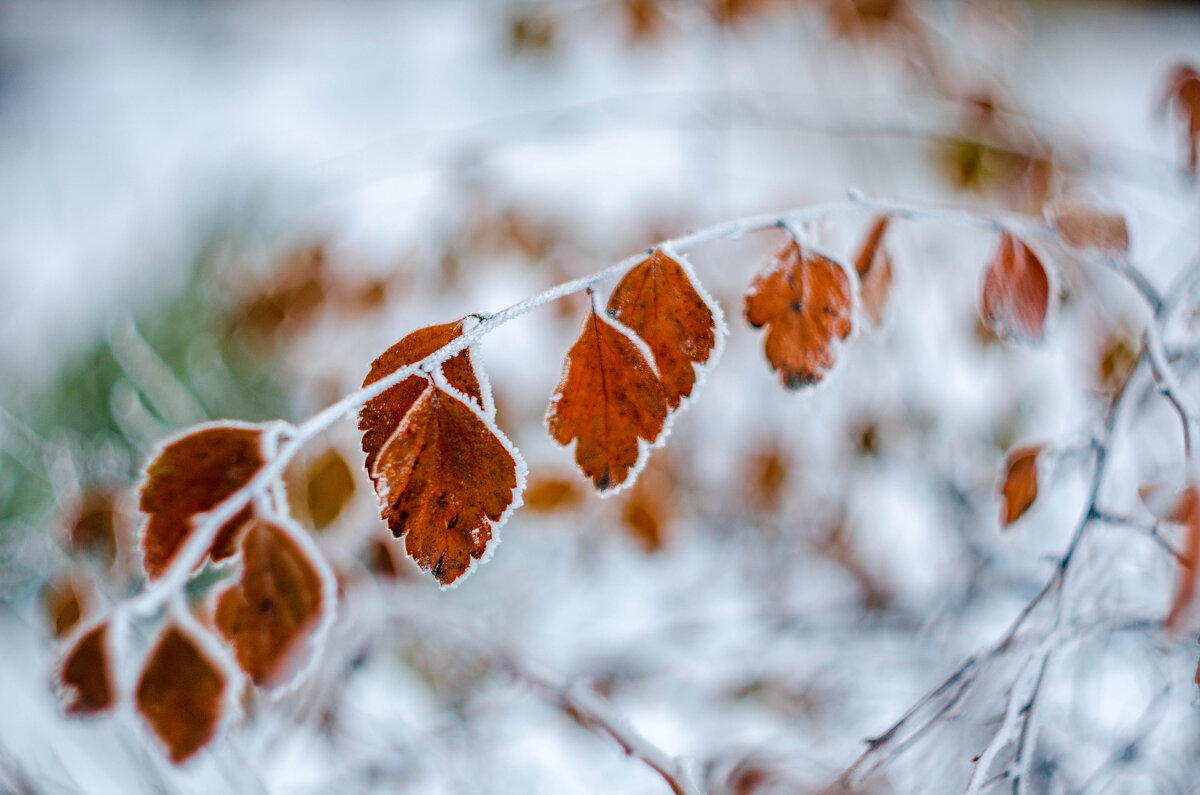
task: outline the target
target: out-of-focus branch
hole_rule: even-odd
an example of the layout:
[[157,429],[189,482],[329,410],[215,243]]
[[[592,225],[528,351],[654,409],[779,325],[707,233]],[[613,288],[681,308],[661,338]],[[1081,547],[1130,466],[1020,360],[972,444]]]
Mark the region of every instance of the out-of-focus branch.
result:
[[[839,778],[840,783],[851,786],[880,768],[899,752],[892,745],[907,745],[932,728],[946,711],[973,687],[984,665],[1009,651],[1021,627],[1050,594],[1057,595],[1054,623],[1035,653],[1022,665],[1021,672],[1010,690],[1002,725],[976,763],[967,791],[976,795],[994,779],[989,778],[990,769],[1000,751],[1016,738],[1018,745],[1014,761],[1005,777],[1011,776],[1017,793],[1028,788],[1028,771],[1037,732],[1036,707],[1049,657],[1064,627],[1067,603],[1063,595],[1076,553],[1093,522],[1115,519],[1099,509],[1097,502],[1109,463],[1110,447],[1118,419],[1139,370],[1146,365],[1162,391],[1178,396],[1180,389],[1163,352],[1161,330],[1179,299],[1175,291],[1170,302],[1162,300],[1141,271],[1125,260],[1105,257],[1100,262],[1127,279],[1151,307],[1154,318],[1132,373],[1112,399],[1093,448],[1095,459],[1085,507],[1064,553],[1044,587],[1025,605],[999,640],[971,657],[913,706],[882,735],[868,741],[868,747]],[[946,211],[945,219],[989,226],[997,221],[957,211]],[[917,715],[942,699],[941,708],[907,734],[903,733]],[[1189,453],[1191,436],[1186,436],[1190,415],[1179,402],[1177,407],[1183,420]],[[1155,530],[1152,534],[1175,558],[1180,556]],[[894,208],[897,215],[905,214],[904,206]],[[1162,379],[1154,372],[1157,360]]]
[[619,745],[626,754],[641,761],[661,776],[675,795],[701,795],[701,790],[694,782],[680,759],[669,755],[638,732],[602,698],[592,690],[577,682],[570,682],[555,674],[527,663],[520,663],[513,658],[496,652],[492,655],[495,663],[515,678],[537,688],[592,729],[607,735]]

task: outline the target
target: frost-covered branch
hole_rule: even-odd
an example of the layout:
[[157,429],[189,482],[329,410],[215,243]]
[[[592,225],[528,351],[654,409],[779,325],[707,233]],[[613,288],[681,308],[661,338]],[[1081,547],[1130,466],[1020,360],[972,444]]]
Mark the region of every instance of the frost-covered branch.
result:
[[499,666],[508,671],[512,676],[541,690],[591,728],[607,735],[617,743],[628,756],[640,760],[662,777],[676,795],[700,795],[701,791],[692,778],[681,759],[669,755],[638,732],[602,698],[589,688],[577,682],[569,682],[545,670],[521,663],[506,655],[495,655],[495,659]]
[[[133,616],[154,616],[182,592],[223,527],[251,502],[275,505],[283,471],[305,445],[335,423],[413,375],[439,373],[442,364],[504,324],[563,297],[589,290],[619,277],[646,257],[643,251],[598,272],[560,284],[495,312],[469,315],[476,321],[451,341],[416,362],[401,367],[351,393],[297,425],[280,421],[263,426],[265,462],[246,483],[209,511],[193,518],[193,530],[161,576],[113,611],[118,624]],[[1032,722],[1046,662],[1068,606],[1063,596],[1074,555],[1092,521],[1102,518],[1096,502],[1105,475],[1111,438],[1128,391],[1128,380],[1112,401],[1093,449],[1094,463],[1088,501],[1067,548],[1051,577],[994,644],[969,658],[940,685],[934,688],[883,734],[868,742],[868,748],[843,776],[846,782],[879,768],[933,726],[971,690],[984,667],[1009,651],[1027,620],[1051,593],[1058,597],[1054,625],[1011,690],[1005,723],[980,761],[971,785],[977,790],[984,783],[993,759],[1012,740],[1019,737],[1017,783],[1024,781],[1037,732]],[[681,253],[709,242],[774,228],[796,229],[814,220],[855,213],[952,224],[996,232],[1008,231],[1066,245],[1051,224],[1026,216],[871,199],[853,192],[848,199],[775,213],[759,214],[716,224],[659,242],[655,248]],[[560,702],[588,718],[635,757],[652,767],[679,792],[695,792],[681,764],[647,743],[594,694],[510,665],[512,673],[555,695]],[[1134,372],[1148,365],[1160,389],[1176,406],[1186,427],[1190,418],[1162,344],[1161,326],[1171,311],[1147,278],[1124,258],[1072,248],[1083,261],[1113,271],[1129,282],[1150,307],[1154,317]]]

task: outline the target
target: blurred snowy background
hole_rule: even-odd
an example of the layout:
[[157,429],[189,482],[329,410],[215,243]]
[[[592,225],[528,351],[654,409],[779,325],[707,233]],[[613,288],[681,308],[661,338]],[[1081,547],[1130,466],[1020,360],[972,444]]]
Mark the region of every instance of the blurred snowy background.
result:
[[[413,328],[501,307],[685,231],[728,218],[843,198],[852,187],[870,196],[1039,214],[1044,203],[1072,196],[1126,214],[1135,261],[1161,289],[1194,262],[1200,243],[1195,185],[1181,169],[1182,141],[1158,110],[1172,66],[1200,58],[1200,9],[1189,4],[879,0],[382,1],[362,0],[5,0],[0,3],[0,674],[0,789],[16,792],[173,792],[662,793],[663,779],[539,692],[489,664],[493,650],[592,686],[659,748],[686,757],[708,793],[821,792],[917,699],[1000,633],[1046,581],[1078,520],[1089,475],[1088,440],[1135,360],[1149,312],[1125,282],[1045,246],[1063,281],[1064,303],[1052,340],[1036,351],[1002,345],[978,323],[977,292],[995,235],[936,223],[897,223],[890,239],[897,274],[883,329],[861,331],[842,349],[839,371],[812,395],[782,392],[740,314],[740,292],[783,239],[778,233],[712,243],[690,256],[701,280],[725,310],[731,330],[725,355],[633,491],[600,501],[546,435],[541,419],[585,306],[576,296],[499,329],[481,348],[504,428],[530,462],[531,488],[490,564],[447,593],[404,560],[376,513],[352,422],[338,424],[289,475],[291,502],[343,580],[342,609],[318,677],[279,701],[250,694],[229,732],[185,769],[171,768],[133,716],[75,722],[62,717],[51,685],[56,633],[138,588],[131,548],[135,476],[156,440],[205,418],[300,420],[358,386],[374,357]],[[1177,566],[1146,531],[1101,525],[1088,539],[1076,585],[1088,610],[1047,666],[1030,792],[1187,792],[1200,782],[1195,626],[1177,636],[1162,629]],[[864,792],[958,792],[999,725],[1020,655],[990,663],[965,699],[864,783]],[[1178,421],[1148,389],[1115,440],[1105,508],[1149,522],[1136,487],[1183,471]],[[1001,535],[994,487],[1007,449],[1031,441],[1053,445],[1053,472],[1030,518]],[[810,230],[825,249],[850,257],[871,218],[845,214]]]

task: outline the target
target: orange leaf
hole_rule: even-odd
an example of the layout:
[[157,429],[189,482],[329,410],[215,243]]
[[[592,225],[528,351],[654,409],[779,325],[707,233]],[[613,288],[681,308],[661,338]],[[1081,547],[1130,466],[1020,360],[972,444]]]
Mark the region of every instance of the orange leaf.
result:
[[481,410],[428,382],[391,436],[380,446],[370,473],[381,501],[381,514],[396,537],[404,537],[407,554],[423,569],[431,572],[444,587],[466,574],[476,560],[484,558],[491,548],[495,530],[503,522],[524,485],[524,472],[510,443],[485,418]]
[[214,737],[224,706],[223,700],[228,683],[226,675],[201,649],[196,640],[177,625],[171,625],[163,633],[150,655],[137,683],[135,696],[138,710],[165,745],[171,760],[177,764],[186,761]]
[[1055,230],[1067,244],[1079,248],[1087,248],[1114,251],[1129,251],[1129,239],[1126,221],[1122,215],[1105,213],[1078,202],[1063,202],[1047,208],[1046,215]]
[[656,251],[629,271],[612,292],[607,306],[608,312],[644,340],[652,352],[670,409],[678,408],[682,399],[691,395],[696,379],[693,365],[707,362],[715,345],[717,323],[712,310],[697,290],[683,266],[660,250]]
[[309,469],[307,482],[305,486],[307,512],[315,529],[323,530],[335,521],[355,493],[355,479],[346,461],[335,448],[330,448],[316,460]]
[[889,219],[887,216],[880,216],[874,221],[860,250],[855,259],[855,268],[860,280],[860,294],[863,308],[874,327],[881,327],[892,276],[892,267],[890,258],[882,243]]
[[746,293],[744,309],[747,321],[755,328],[767,326],[764,343],[766,356],[773,370],[778,371],[782,384],[790,390],[819,382],[834,365],[834,340],[848,337],[852,329],[851,311],[852,303],[850,282],[844,270],[835,262],[819,254],[802,249],[794,240],[782,249],[772,264],[755,278]]
[[88,491],[82,498],[69,531],[69,540],[72,550],[96,556],[106,568],[111,568],[116,562],[118,551],[117,528],[117,509],[114,495],[106,491]]
[[661,435],[667,415],[667,398],[662,384],[640,348],[622,331],[598,314],[593,305],[579,337],[565,357],[562,377],[551,400],[546,419],[552,437],[563,447],[576,440],[575,458],[582,471],[602,493],[621,486],[640,465],[645,455],[639,440],[654,444]]
[[1036,343],[1044,339],[1051,307],[1050,279],[1047,270],[1031,249],[1005,230],[1001,235],[1000,244],[986,273],[981,300],[981,314],[985,321],[1000,337],[1019,342]]
[[1180,117],[1187,129],[1187,149],[1188,167],[1191,172],[1196,173],[1200,164],[1200,73],[1188,65],[1179,65],[1173,70],[1168,86],[1166,101],[1176,106]]
[[256,520],[242,536],[242,573],[240,579],[216,597],[215,626],[233,646],[240,667],[260,686],[269,686],[291,677],[303,652],[313,653],[302,641],[312,636],[322,616],[330,610],[335,585],[285,529],[263,520]]
[[547,513],[562,510],[568,510],[577,507],[584,497],[574,481],[551,475],[542,475],[531,478],[524,496],[524,506],[532,511]]
[[115,686],[113,681],[108,640],[108,623],[99,624],[85,632],[76,639],[64,657],[59,672],[59,681],[66,695],[66,712],[77,715],[92,715],[108,710],[115,702]]
[[42,597],[45,614],[51,624],[55,637],[64,638],[86,613],[87,590],[78,577],[67,575],[52,581],[48,581],[43,587]]
[[[151,580],[163,574],[194,529],[191,520],[193,515],[210,510],[246,484],[264,463],[260,442],[261,430],[252,426],[223,422],[192,430],[167,444],[147,468],[141,491],[139,509],[149,515],[143,528],[140,541],[143,567]],[[251,517],[252,509],[248,506],[220,528],[209,553],[215,561],[232,555],[235,549],[237,533]]]
[[1001,520],[1002,526],[1006,528],[1015,522],[1033,505],[1038,493],[1038,480],[1037,457],[1043,447],[1036,445],[1012,449],[1006,458],[1005,475],[1000,488],[1002,501]]
[[1185,539],[1185,547],[1174,596],[1165,623],[1168,629],[1178,630],[1194,598],[1197,584],[1198,568],[1197,564],[1200,559],[1200,491],[1194,483],[1190,483],[1185,490],[1171,515],[1173,520],[1184,524],[1186,532]]
[[[367,454],[366,465],[368,472],[374,472],[376,457],[429,384],[428,379],[421,375],[413,375],[366,403],[359,414],[359,430],[363,432],[362,449]],[[406,336],[376,359],[363,383],[365,387],[401,368],[418,362],[459,337],[462,332],[462,320],[423,328]],[[478,401],[482,401],[482,393],[471,362],[468,350],[463,350],[442,364],[444,375],[451,386]]]

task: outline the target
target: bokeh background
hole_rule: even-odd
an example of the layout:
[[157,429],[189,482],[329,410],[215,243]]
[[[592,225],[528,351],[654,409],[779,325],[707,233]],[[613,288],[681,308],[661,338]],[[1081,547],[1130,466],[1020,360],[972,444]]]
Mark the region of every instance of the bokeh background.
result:
[[[935,222],[896,223],[889,239],[897,274],[882,329],[862,328],[841,351],[838,371],[811,395],[781,391],[740,311],[741,291],[784,238],[768,232],[698,248],[690,261],[730,321],[726,353],[633,490],[601,501],[545,433],[542,417],[586,304],[570,297],[497,330],[481,346],[504,428],[529,461],[531,486],[492,561],[448,593],[406,561],[378,517],[351,420],[335,425],[288,474],[290,502],[342,579],[341,613],[316,677],[281,700],[248,694],[229,732],[185,769],[171,768],[133,715],[77,722],[62,717],[51,683],[58,635],[140,587],[133,545],[137,473],[157,441],[205,418],[301,420],[359,386],[373,358],[413,328],[502,307],[692,228],[743,215],[839,199],[853,188],[873,197],[1040,215],[1047,202],[1076,198],[1126,215],[1133,260],[1161,287],[1193,264],[1200,245],[1196,192],[1179,127],[1161,106],[1172,67],[1200,59],[1200,9],[1188,3],[881,0],[378,1],[374,0],[5,0],[0,3],[0,708],[0,786],[14,792],[173,792],[660,793],[663,780],[554,702],[487,662],[492,648],[590,685],[660,748],[688,758],[709,793],[820,792],[925,691],[998,635],[1044,583],[1081,510],[1090,435],[1134,362],[1149,313],[1126,283],[1051,246],[1041,251],[1060,273],[1064,301],[1053,337],[1037,350],[1002,345],[978,320],[977,291],[995,236]],[[1195,628],[1176,636],[1161,629],[1177,567],[1149,534],[1107,526],[1094,534],[1080,579],[1096,630],[1073,633],[1049,667],[1032,792],[1186,792],[1200,779]],[[1000,720],[1013,670],[1002,658],[961,705],[863,785],[868,792],[959,792]],[[1180,474],[1179,424],[1149,389],[1117,442],[1106,505],[1144,518],[1136,486]],[[1053,445],[1052,468],[1035,512],[1002,534],[994,488],[1006,450],[1029,441]],[[871,216],[842,214],[808,230],[826,250],[851,257]]]

